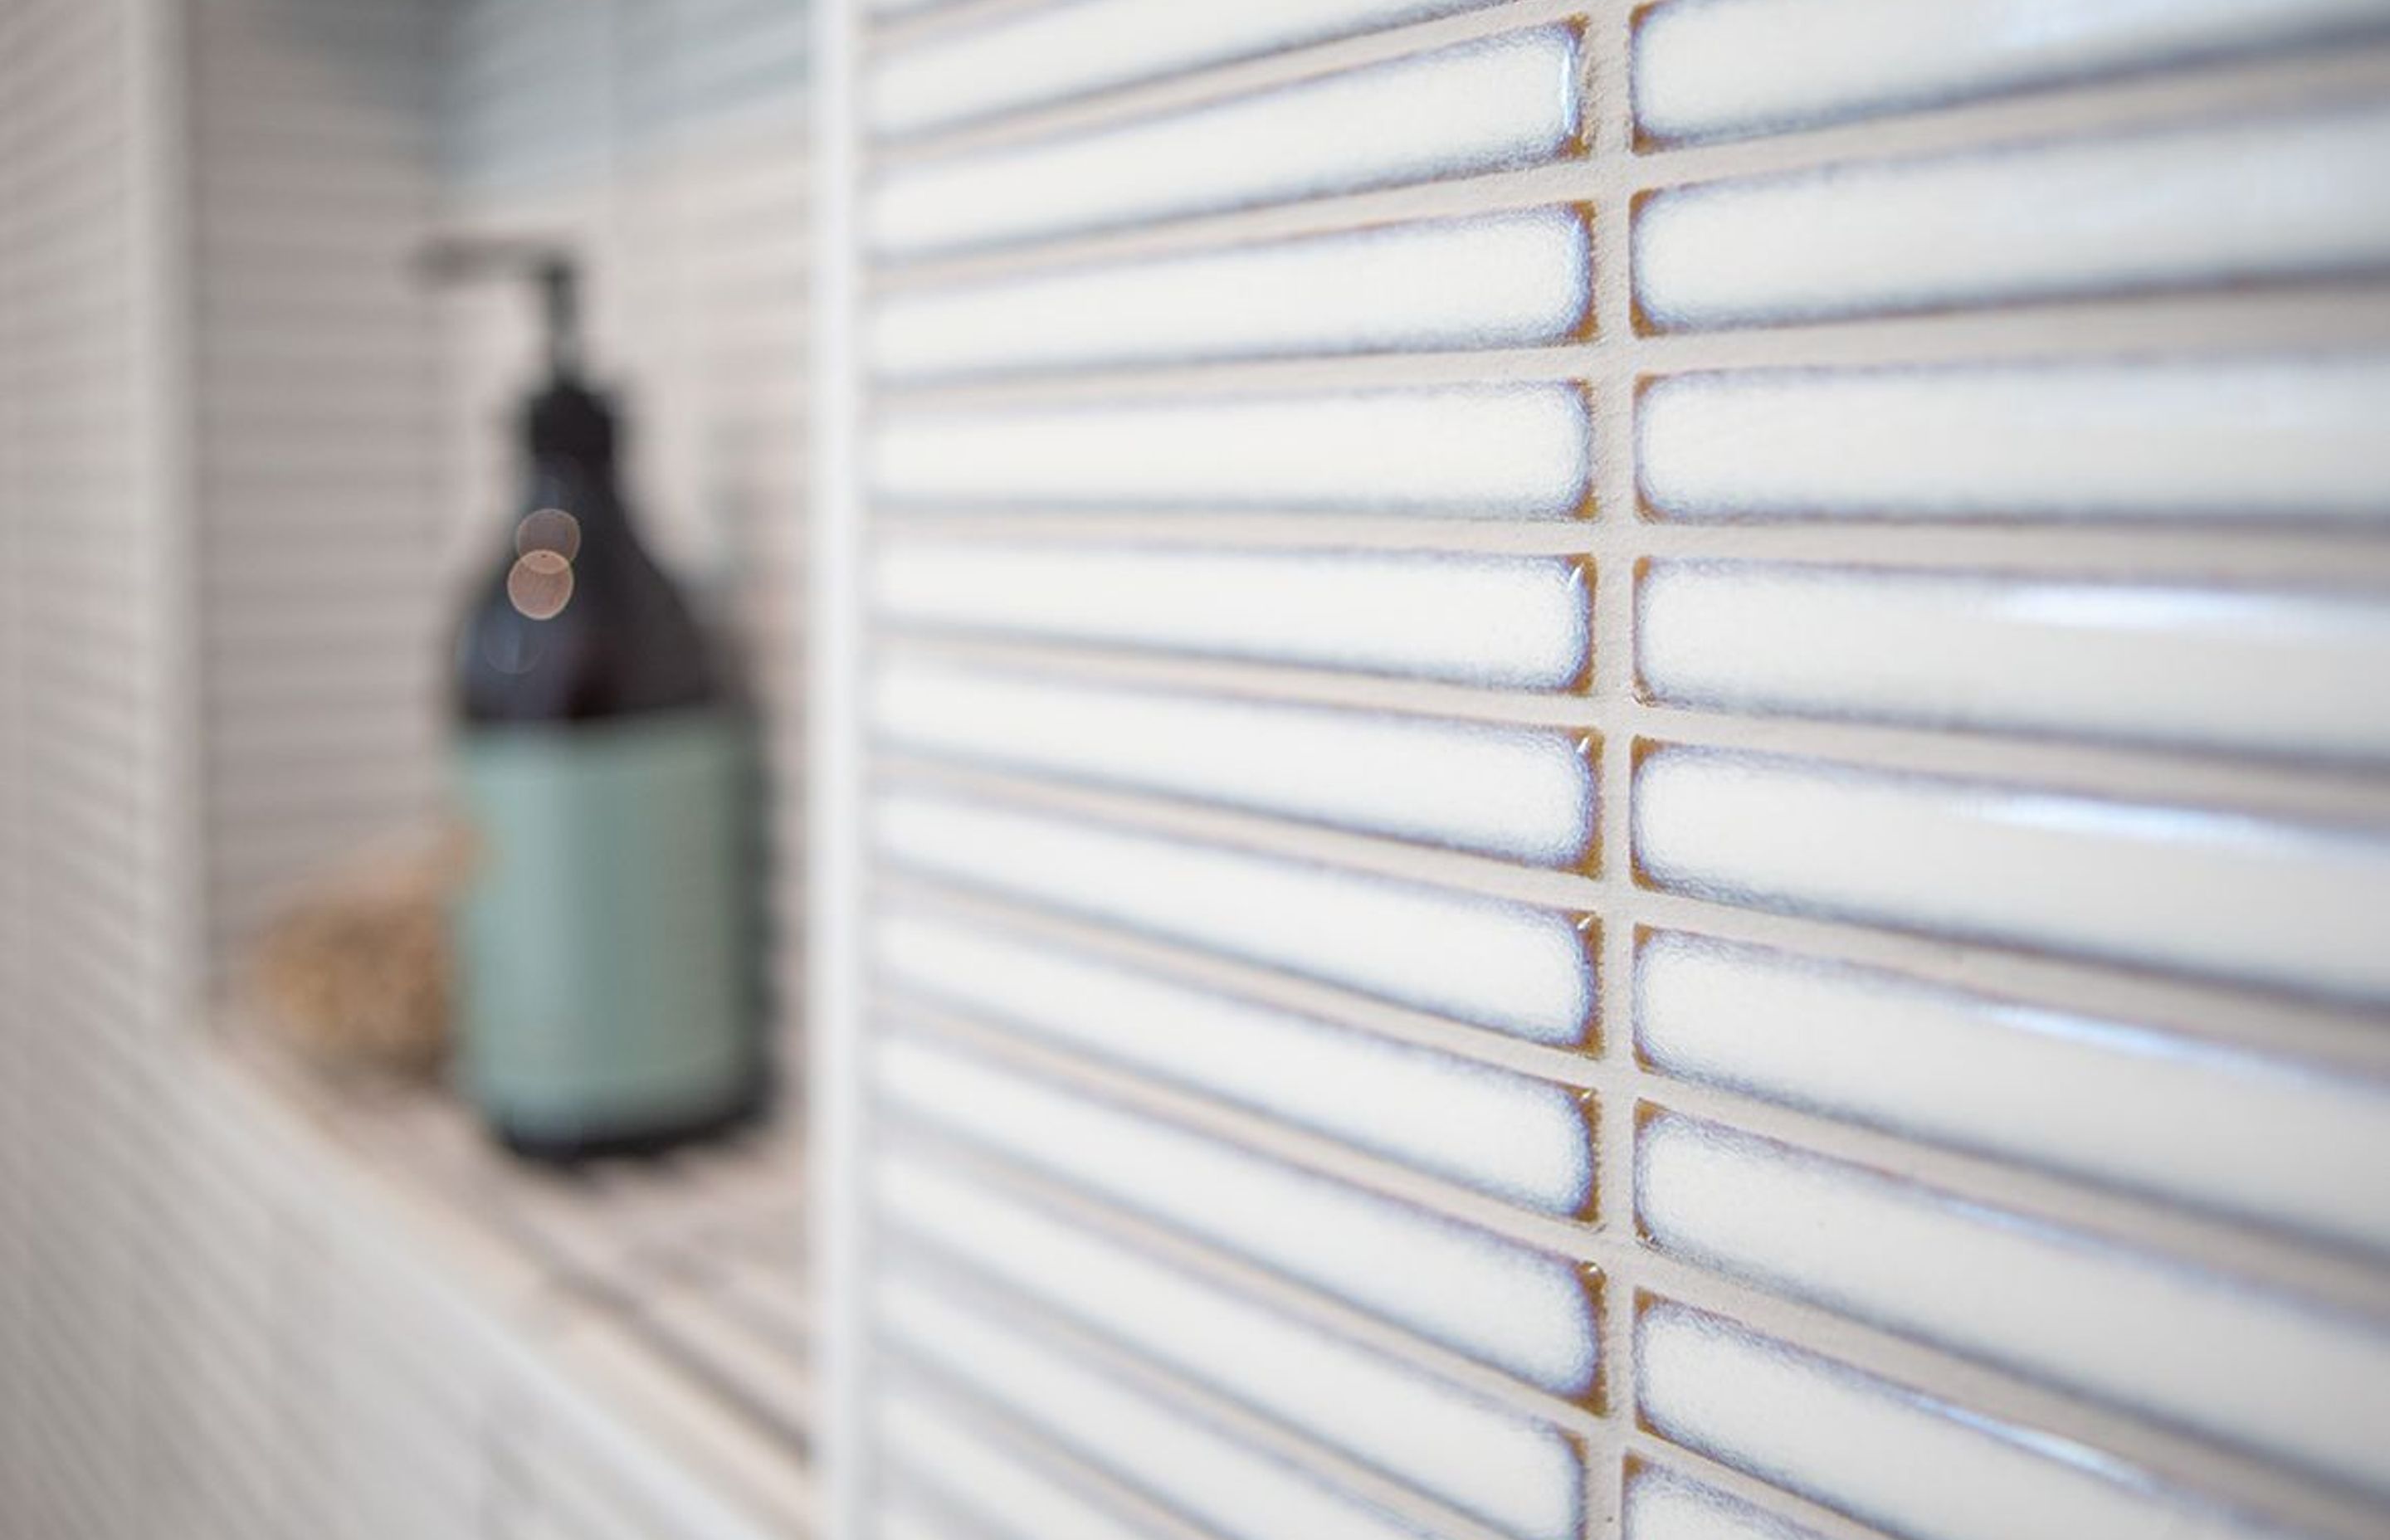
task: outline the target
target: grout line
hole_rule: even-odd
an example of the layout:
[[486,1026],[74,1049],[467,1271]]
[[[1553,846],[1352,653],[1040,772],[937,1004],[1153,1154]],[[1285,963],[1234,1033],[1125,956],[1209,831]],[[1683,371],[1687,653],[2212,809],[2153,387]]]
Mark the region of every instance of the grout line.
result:
[[[1598,716],[1613,718],[1636,699],[1635,586],[1643,555],[1640,522],[1630,515],[1638,501],[1632,195],[1615,173],[1633,165],[1635,133],[1630,71],[1633,16],[1623,5],[1588,27],[1588,135],[1599,189],[1590,203],[1594,330],[1585,376],[1593,408],[1593,661],[1589,694]],[[1596,1130],[1596,1226],[1609,1243],[1603,1261],[1602,1359],[1607,1418],[1605,1447],[1586,1500],[1591,1540],[1620,1540],[1625,1534],[1628,1443],[1640,1402],[1638,1353],[1633,1306],[1645,1284],[1638,1237],[1633,995],[1636,930],[1631,916],[1633,735],[1611,730],[1603,735],[1598,761],[1599,865],[1594,909],[1601,933],[1595,996],[1598,1050],[1610,1084],[1591,1097]]]
[[[2378,40],[2312,51],[2020,92],[1921,111],[1869,117],[1828,127],[1677,147],[1648,147],[1442,183],[1423,183],[1329,195],[1304,202],[1191,212],[1131,226],[1086,227],[880,259],[872,285],[923,281],[964,272],[1065,263],[1120,247],[1154,249],[1256,237],[1269,230],[1324,229],[1551,200],[1624,202],[1636,194],[1715,179],[1798,173],[1853,160],[1933,159],[2016,144],[2096,139],[2141,130],[2189,129],[2315,108],[2319,100],[2377,96],[2390,87],[2390,47]],[[947,141],[945,151],[957,154],[1004,147],[1030,136],[1018,122]],[[1104,124],[1158,108],[1153,98],[1114,97]],[[873,170],[900,167],[924,156],[881,150]],[[1618,10],[1594,6],[1589,30],[1596,34]],[[1176,85],[1170,105],[1195,105],[1190,88]],[[1069,127],[1097,127],[1081,114]],[[1279,71],[1291,79],[1300,65]]]
[[[2390,1037],[2380,1032],[2378,1012],[2365,1004],[2281,994],[2256,984],[2152,971],[2127,961],[2075,956],[1995,941],[1752,905],[1639,885],[1612,859],[1593,874],[1526,866],[1494,857],[1411,844],[1385,836],[1290,822],[1259,814],[1021,777],[890,755],[884,787],[913,786],[1046,816],[1078,817],[1134,833],[1247,851],[1268,859],[1319,862],[1356,873],[1512,904],[1601,918],[1605,929],[1667,929],[1797,951],[1824,959],[1892,969],[1975,993],[2046,995],[2068,1011],[2164,1023],[2172,1030],[2274,1056],[2315,1060],[2371,1078],[2390,1078]],[[1599,815],[1620,852],[1631,841],[1631,811],[1611,799]],[[1630,785],[1631,764],[1608,766],[1604,791]],[[1604,752],[1623,742],[1631,756],[1632,736],[1613,735]]]
[[[882,381],[878,391],[891,410],[924,414],[1316,392],[1568,383],[1614,372],[1630,376],[1729,370],[2101,366],[2152,358],[2180,361],[2186,334],[2200,338],[2196,359],[2217,362],[2307,353],[2368,356],[2390,343],[2390,271],[2138,293],[2119,289],[2076,296],[1992,298],[1928,310],[1861,312],[1844,317],[1628,334],[1609,328],[1588,340],[1498,349],[1330,353],[1145,363]],[[1598,252],[1632,244],[1616,232],[1607,240],[1597,231]]]
[[[952,637],[887,624],[885,660],[941,663],[981,674],[1009,674],[1065,683],[1594,735],[1728,753],[1797,759],[1865,773],[1998,783],[2065,795],[2210,809],[2286,821],[2390,829],[2390,791],[2377,761],[2287,758],[2216,746],[2187,755],[2184,744],[2162,740],[2099,740],[2016,728],[1934,726],[1648,701],[1631,676],[1623,698],[1561,690],[1512,689],[1299,667]],[[974,756],[969,751],[918,747],[874,736],[895,763],[1044,789],[1080,784],[1171,806],[1214,806],[1309,827],[1339,827],[1234,803],[1208,803],[1196,796]],[[1631,601],[1632,573],[1621,573],[1616,586],[1598,583],[1593,600],[1622,611]],[[1610,638],[1613,651],[1632,646],[1625,635]]]
[[[2390,588],[2390,543],[2378,532],[2289,520],[2219,524],[1937,521],[1785,520],[1771,523],[1649,520],[1640,538],[1655,559],[1818,564],[1897,571],[1916,571],[2233,586],[2281,584],[2346,593]],[[1526,521],[1241,509],[1009,511],[944,507],[883,510],[877,536],[880,544],[985,543],[1137,545],[1150,548],[1348,550],[1522,557],[1592,555],[1597,536],[1590,520],[1559,519]],[[1888,557],[1884,545],[1896,537],[1899,551]]]
[[[2286,1299],[2390,1323],[2390,1284],[2377,1265],[2335,1245],[2193,1210],[2055,1170],[2039,1169],[1674,1077],[1640,1064],[1630,1045],[1619,1055],[1553,1054],[1570,1068],[1548,1079],[1623,1111],[1594,1131],[1622,1187],[1632,1179],[1632,1133],[1613,1134],[1617,1121],[1637,1124],[1647,1110],[1722,1125],[1870,1173],[1921,1186],[1966,1203],[2125,1248],[2158,1264],[2190,1269],[2276,1291]],[[1600,1263],[1609,1243],[1642,1244],[1632,1225],[1610,1225],[1611,1205],[1600,1201],[1591,1236],[1577,1218],[1497,1195],[1325,1131],[1317,1131],[1151,1071],[1122,1065],[899,982],[883,982],[883,1011],[890,1021],[930,1032],[1047,1081],[1076,1088],[1225,1141],[1498,1234],[1523,1245]],[[1599,1199],[1610,1197],[1597,1159],[1594,1176]]]

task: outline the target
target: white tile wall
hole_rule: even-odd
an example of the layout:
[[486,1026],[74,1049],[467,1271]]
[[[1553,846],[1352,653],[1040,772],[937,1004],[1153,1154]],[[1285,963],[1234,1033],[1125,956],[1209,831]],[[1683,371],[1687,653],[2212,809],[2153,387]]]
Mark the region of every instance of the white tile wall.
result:
[[2376,675],[2390,660],[2383,151],[2390,18],[2377,4],[1807,0],[1175,8],[1121,0],[859,7],[832,60],[855,145],[826,167],[831,402],[823,591],[855,610],[825,628],[823,1092],[843,1257],[829,1317],[860,1345],[831,1390],[860,1472],[838,1517],[855,1534],[1016,1534],[1022,1511],[1089,1532],[1985,1540],[2021,1534],[2372,1536],[2390,1512],[2370,1449],[2390,1304],[2381,1256],[2390,1092],[2377,953],[2390,825]]

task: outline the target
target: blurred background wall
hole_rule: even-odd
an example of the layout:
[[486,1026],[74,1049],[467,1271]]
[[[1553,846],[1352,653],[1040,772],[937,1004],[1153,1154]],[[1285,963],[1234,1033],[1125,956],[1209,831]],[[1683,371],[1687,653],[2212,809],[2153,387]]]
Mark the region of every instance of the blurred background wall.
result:
[[364,1198],[312,1165],[294,1126],[194,1050],[260,927],[326,867],[440,816],[443,689],[461,583],[495,557],[516,496],[509,414],[534,365],[528,297],[508,286],[434,296],[409,265],[435,230],[566,236],[585,255],[599,369],[633,404],[633,481],[652,542],[703,595],[753,671],[777,776],[792,775],[803,276],[803,7],[787,0],[11,0],[0,6],[0,1531],[29,1536],[582,1532],[554,1503],[620,1508],[623,1534],[683,1534],[709,1521],[601,1445],[487,1304],[537,1293],[496,1258],[479,1293],[348,1219]]

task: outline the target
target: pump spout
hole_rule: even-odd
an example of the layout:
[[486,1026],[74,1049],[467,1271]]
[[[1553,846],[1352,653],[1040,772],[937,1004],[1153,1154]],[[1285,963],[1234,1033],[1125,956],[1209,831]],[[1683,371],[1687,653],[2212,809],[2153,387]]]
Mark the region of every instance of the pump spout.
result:
[[443,286],[497,276],[525,276],[540,286],[546,360],[552,383],[578,382],[584,359],[580,317],[578,269],[571,251],[559,243],[530,237],[449,237],[432,240],[418,251],[415,266],[425,280]]

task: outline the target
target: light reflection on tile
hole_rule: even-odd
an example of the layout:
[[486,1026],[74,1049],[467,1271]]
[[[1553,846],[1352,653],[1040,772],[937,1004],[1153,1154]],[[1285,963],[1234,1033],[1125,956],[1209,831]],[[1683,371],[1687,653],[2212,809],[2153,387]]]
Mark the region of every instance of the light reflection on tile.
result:
[[1642,396],[1638,428],[1644,495],[1662,515],[1691,519],[1853,518],[1930,520],[2015,517],[2116,520],[2246,520],[2298,518],[2377,523],[2390,515],[2390,438],[2376,430],[2390,413],[2390,362],[2357,357],[1857,370],[1779,370],[1675,376],[1655,381]]
[[1416,224],[956,288],[898,291],[877,302],[867,317],[866,353],[872,369],[893,379],[1111,365],[1318,353],[1491,348],[1558,341],[1574,333],[1588,306],[1589,237],[1586,224],[1573,210],[1549,208]]
[[1589,595],[1577,567],[1564,558],[1438,556],[1355,551],[1266,551],[1006,544],[886,534],[869,561],[870,598],[884,622],[1041,640],[1404,675],[1494,687],[1552,688],[1569,685],[1585,666],[1589,644]]
[[1645,1311],[1638,1328],[1640,1405],[1655,1431],[1677,1443],[1895,1533],[1928,1540],[2013,1540],[2025,1535],[2101,1536],[2103,1540],[2287,1540],[2281,1530],[2194,1505],[2096,1452],[1951,1408],[1674,1304],[1659,1303]]
[[1636,776],[1635,841],[1641,873],[1657,885],[1703,896],[2314,992],[2390,998],[2390,954],[2380,945],[2380,916],[2390,912],[2390,840],[2376,834],[2274,823],[2199,809],[2113,802],[1936,778],[1889,776],[1797,761],[1667,749],[1646,756]]
[[1927,160],[1845,164],[1809,173],[1709,184],[1655,195],[1637,212],[1634,267],[1641,313],[1664,327],[1701,327],[2190,284],[2217,284],[2374,269],[2390,262],[2390,200],[2362,196],[2390,157],[2390,113],[2378,107]]
[[1356,392],[1343,395],[989,410],[890,412],[865,436],[866,476],[874,495],[889,504],[1037,511],[1096,508],[1381,512],[1480,518],[1562,518],[1577,512],[1590,470],[1586,397],[1571,385]]
[[1053,1309],[1396,1477],[1519,1535],[1561,1540],[1575,1533],[1585,1471],[1572,1446],[1553,1428],[1526,1419],[1006,1196],[1000,1190],[916,1158],[882,1156],[874,1183],[881,1211],[895,1226]]
[[2382,22],[2382,10],[2369,0],[2072,0],[2059,11],[2039,0],[1678,0],[1652,10],[1638,30],[1633,69],[1638,120],[1643,131],[1665,138],[1762,132],[2241,50],[2322,38]]
[[2390,596],[2049,581],[2024,577],[1731,563],[1656,562],[1639,585],[1638,663],[1646,688],[1661,701],[1722,709],[2204,745],[2268,755],[2390,756],[2390,692],[2377,687],[2390,650]]
[[875,959],[888,981],[970,1011],[979,1018],[1207,1093],[1426,1171],[1563,1216],[1578,1211],[1592,1190],[1590,1132],[1573,1093],[1561,1087],[1205,990],[974,923],[903,915],[881,916],[873,928]]
[[1579,1041],[1594,998],[1585,943],[1569,915],[1090,823],[924,793],[903,792],[881,798],[873,821],[882,857],[903,866],[1304,974],[1523,1036],[1561,1044]]
[[1925,1138],[2140,1190],[2261,1225],[2293,1227],[2334,1241],[2390,1251],[2390,1086],[2326,1074],[2139,1028],[1960,993],[1870,971],[1816,963],[1779,952],[1662,933],[1642,946],[1637,969],[1638,1045],[1662,1071]]
[[882,1100],[911,1117],[992,1148],[1068,1186],[1089,1191],[1390,1319],[1439,1342],[1551,1389],[1573,1393],[1591,1382],[1595,1350],[1590,1306],[1570,1264],[1429,1213],[1034,1080],[978,1058],[909,1038],[883,1038],[874,1052],[874,1080]]
[[884,173],[864,195],[864,224],[872,247],[888,255],[911,255],[1472,173],[1547,160],[1565,151],[1575,135],[1575,39],[1565,28],[1541,28],[1316,79],[1215,104],[1099,130],[898,167]]
[[890,660],[873,670],[868,693],[871,725],[890,745],[1013,770],[1039,772],[1234,806],[1551,865],[1575,862],[1591,845],[1594,809],[1592,769],[1572,735],[1092,684],[1049,674],[998,672],[935,661]]
[[1949,1197],[1672,1114],[1647,1122],[1638,1132],[1638,1220],[1656,1244],[1702,1264],[2044,1380],[2383,1492],[2390,1488],[2379,1459],[2379,1431],[2390,1425],[2390,1334],[2356,1320],[1953,1200]]

